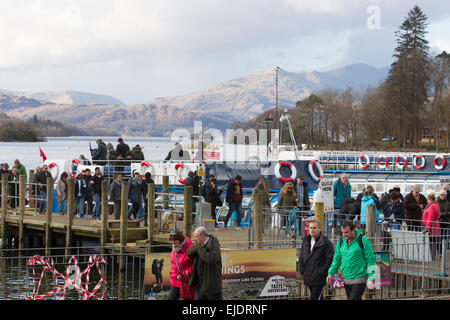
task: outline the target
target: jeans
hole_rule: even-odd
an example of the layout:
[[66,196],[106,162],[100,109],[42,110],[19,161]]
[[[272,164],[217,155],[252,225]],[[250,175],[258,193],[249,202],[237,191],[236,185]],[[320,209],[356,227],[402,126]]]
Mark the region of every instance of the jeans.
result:
[[44,209],[46,208],[46,190],[40,190],[39,195],[40,204],[39,211],[42,215]]
[[241,202],[237,203],[232,202],[230,203],[229,204],[229,209],[228,213],[224,222],[224,227],[227,227],[228,222],[230,218],[234,211],[236,211],[237,215],[237,227],[240,227],[241,222],[242,210],[242,204]]
[[114,214],[115,220],[119,220],[120,219],[121,211],[121,200],[115,200],[114,203]]
[[362,297],[365,290],[366,284],[367,283],[360,283],[351,285],[344,284],[344,286],[347,296],[348,300],[362,300]]
[[95,204],[95,206],[93,212],[93,217],[96,218],[100,218],[101,202],[101,195],[99,194],[94,194],[93,197]]
[[88,215],[92,215],[93,211],[93,195],[91,194],[85,196],[86,206],[86,214]]
[[84,217],[84,203],[85,197],[83,196],[75,196],[75,200],[74,209],[75,211],[78,205],[79,211],[79,217],[82,218]]

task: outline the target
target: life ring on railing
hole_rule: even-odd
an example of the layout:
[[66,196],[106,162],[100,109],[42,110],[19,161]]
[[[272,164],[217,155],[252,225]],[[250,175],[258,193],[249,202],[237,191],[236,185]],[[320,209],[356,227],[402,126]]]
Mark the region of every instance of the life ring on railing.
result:
[[[389,158],[386,156],[384,155],[377,158],[377,165],[379,169],[384,169],[388,166],[389,162]],[[384,164],[381,163],[381,159],[385,158],[384,163]]]
[[[323,177],[323,170],[319,163],[313,160],[311,160],[310,162],[309,160],[308,169],[309,173],[313,180],[317,182],[320,182]],[[318,176],[314,173],[313,166],[316,165],[319,172],[319,176]]]
[[[416,155],[413,160],[413,164],[416,169],[423,169],[425,167],[426,161],[426,160],[423,155]],[[417,163],[418,159],[419,159],[423,160],[421,161],[421,165],[418,165]]]
[[[440,155],[436,155],[433,160],[433,164],[435,168],[435,169],[440,170],[441,170],[445,167],[446,163],[446,160],[444,156]],[[442,161],[441,165],[438,165],[437,163],[438,159],[441,159]]]
[[54,180],[58,179],[59,169],[57,164],[53,162],[48,165],[49,171],[52,176]]
[[80,163],[81,162],[77,159],[73,159],[71,162],[71,176],[75,178],[78,166]]
[[184,165],[183,163],[179,163],[175,165],[176,175],[177,178],[179,183],[184,185],[186,181],[186,178],[182,178],[180,171],[184,169],[185,170],[186,170]]
[[140,169],[140,173],[143,178],[144,179],[145,179],[145,175],[148,171],[153,177],[154,173],[153,166],[147,161],[143,161],[139,164],[141,165]]
[[[368,156],[365,154],[364,154],[360,156],[358,161],[359,165],[360,168],[364,169],[368,168],[369,164],[370,164],[370,160]],[[366,164],[364,165],[363,166],[362,159],[365,159]]]
[[[297,171],[295,167],[291,162],[287,161],[280,161],[275,165],[274,172],[275,176],[282,182],[286,183],[287,182],[292,182],[296,179],[297,173]],[[280,170],[282,166],[286,166],[290,168],[291,170],[291,176],[287,178],[282,176],[280,172]]]
[[[395,161],[397,168],[402,169],[404,169],[406,166],[408,162],[408,161],[407,157],[403,156],[397,156],[397,157]],[[401,158],[402,158],[404,162],[403,165],[399,163],[400,159]]]

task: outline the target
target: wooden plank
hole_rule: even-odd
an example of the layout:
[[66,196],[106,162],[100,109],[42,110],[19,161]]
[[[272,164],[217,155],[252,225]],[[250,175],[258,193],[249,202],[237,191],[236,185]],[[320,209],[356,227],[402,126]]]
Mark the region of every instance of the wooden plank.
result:
[[47,179],[47,205],[45,225],[45,238],[44,242],[45,250],[45,255],[50,255],[50,251],[49,250],[52,246],[52,239],[51,228],[53,207],[52,208],[53,198],[53,180],[50,176]]
[[74,179],[68,179],[67,183],[67,197],[66,204],[67,208],[66,235],[66,245],[65,254],[67,258],[70,254],[70,248],[72,245],[72,228],[74,216],[74,201],[75,183]]
[[185,186],[184,189],[184,214],[183,221],[184,229],[184,233],[186,237],[191,238],[192,230],[192,220],[193,198],[193,187],[191,186]]
[[19,175],[19,229],[19,249],[24,249],[25,245],[24,240],[25,242],[25,233],[24,226],[23,222],[24,222],[25,211],[26,189],[26,179],[25,175]]
[[121,222],[120,231],[120,246],[121,244],[120,250],[119,269],[121,273],[125,271],[125,258],[123,255],[123,250],[127,243],[127,234],[128,202],[128,181],[122,180],[121,207],[121,214],[120,218]]
[[102,248],[106,245],[108,238],[107,240],[108,230],[108,180],[103,180],[101,186],[101,229],[100,244]]
[[7,205],[8,183],[8,177],[6,173],[2,174],[1,188],[2,192],[1,197],[1,231],[2,245],[1,243],[2,248],[6,248],[6,232],[7,226],[6,222],[8,213],[7,209]]
[[147,237],[149,241],[149,252],[151,252],[153,243],[153,237],[155,233],[156,229],[155,222],[155,194],[156,188],[155,184],[151,183],[152,184],[147,184],[148,188],[147,199],[148,203],[147,222],[148,227],[147,228]]

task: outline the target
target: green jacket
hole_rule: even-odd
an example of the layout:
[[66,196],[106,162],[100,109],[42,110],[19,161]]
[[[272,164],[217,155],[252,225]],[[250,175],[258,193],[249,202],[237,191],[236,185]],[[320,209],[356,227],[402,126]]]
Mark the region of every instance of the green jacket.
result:
[[[342,245],[339,247],[340,240],[336,245],[333,261],[328,271],[328,275],[334,275],[340,269],[344,278],[349,279],[354,279],[360,277],[368,276],[369,280],[375,280],[375,256],[370,242],[363,234],[360,230],[356,228],[356,234],[355,239],[353,239],[349,247],[347,240],[343,238]],[[359,246],[358,237],[362,237],[362,242],[364,250]]]
[[27,178],[27,174],[26,169],[21,163],[20,165],[17,169],[17,173],[20,175],[25,175],[25,178]]
[[[209,235],[210,238],[206,245],[206,246],[195,244],[187,249],[186,254],[189,257],[194,259],[194,266],[191,275],[189,285],[191,286],[200,286],[197,290],[202,295],[207,295],[221,293],[222,291],[222,265],[220,245],[216,237]],[[200,261],[200,278],[197,272],[198,264]]]

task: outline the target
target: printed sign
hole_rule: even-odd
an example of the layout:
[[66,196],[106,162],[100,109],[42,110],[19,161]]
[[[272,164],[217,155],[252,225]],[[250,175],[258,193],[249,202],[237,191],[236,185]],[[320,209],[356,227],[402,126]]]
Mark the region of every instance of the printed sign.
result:
[[323,177],[319,183],[319,189],[320,187],[322,199],[324,203],[324,211],[325,213],[334,212],[333,190],[333,186],[334,182],[332,177]]
[[446,176],[440,176],[440,181],[441,187],[445,184],[450,184],[450,177]]
[[331,281],[331,285],[332,289],[339,289],[344,288],[344,283],[342,279],[337,275],[339,274],[334,274],[336,275],[332,275]]
[[392,284],[391,276],[390,257],[389,252],[374,252],[376,259],[375,269],[376,269],[375,287],[378,288],[385,286],[391,286]]
[[[283,296],[291,294],[295,292],[296,280],[296,248],[289,248],[287,249],[255,250],[231,251],[222,251],[222,289],[224,298],[255,298],[259,296]],[[169,253],[154,254],[146,254],[145,269],[145,292],[150,295],[154,296],[158,299],[164,299],[170,289],[169,272],[171,266]]]

